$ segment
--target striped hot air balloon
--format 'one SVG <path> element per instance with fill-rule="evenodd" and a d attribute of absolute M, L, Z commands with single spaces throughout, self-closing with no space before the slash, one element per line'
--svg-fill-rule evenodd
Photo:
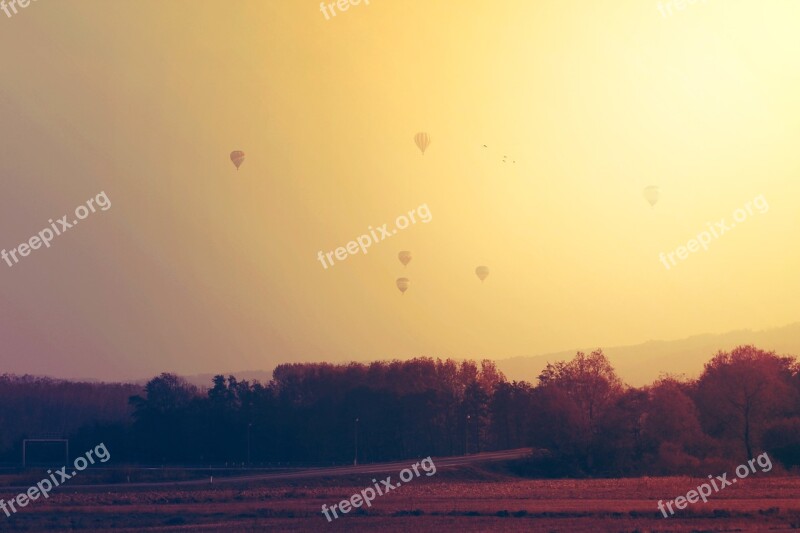
<path fill-rule="evenodd" d="M 396 282 L 397 287 L 401 292 L 403 295 L 409 287 L 410 285 L 410 280 L 407 278 L 398 278 Z"/>
<path fill-rule="evenodd" d="M 414 139 L 416 144 L 421 151 L 424 156 L 425 151 L 430 143 L 430 136 L 424 132 L 420 132 L 415 135 Z"/>
<path fill-rule="evenodd" d="M 237 171 L 242 163 L 244 162 L 245 157 L 245 153 L 239 150 L 231 152 L 230 157 L 231 160 L 236 167 Z"/>

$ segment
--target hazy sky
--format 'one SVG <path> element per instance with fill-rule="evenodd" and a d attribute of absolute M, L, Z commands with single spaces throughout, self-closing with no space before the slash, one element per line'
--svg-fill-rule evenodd
<path fill-rule="evenodd" d="M 10 18 L 0 12 L 0 247 L 11 250 L 103 190 L 112 203 L 11 267 L 0 261 L 0 371 L 103 378 L 146 377 L 161 371 L 193 373 L 269 368 L 280 362 L 421 356 L 505 358 L 585 346 L 619 345 L 745 328 L 762 329 L 799 321 L 800 139 L 800 3 L 784 0 L 712 0 L 663 16 L 651 0 L 467 0 L 371 0 L 326 21 L 317 2 L 305 0 L 39 0 Z M 432 217 L 326 269 L 316 254 L 332 250 L 424 203 Z M 761 194 L 769 206 L 667 270 L 657 254 L 674 250 Z M 661 200 L 652 209 L 641 193 L 648 184 L 661 186 Z M 419 130 L 433 140 L 423 157 L 412 140 Z M 247 158 L 238 173 L 227 157 L 232 150 L 245 150 Z M 399 250 L 411 250 L 414 258 L 406 268 L 396 259 Z M 412 287 L 401 297 L 394 280 L 409 277 Z M 473 273 L 479 264 L 492 269 L 484 284 Z"/>

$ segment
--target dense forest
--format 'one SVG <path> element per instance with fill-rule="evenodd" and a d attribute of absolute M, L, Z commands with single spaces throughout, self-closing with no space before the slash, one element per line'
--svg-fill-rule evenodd
<path fill-rule="evenodd" d="M 602 352 L 579 353 L 571 360 L 549 364 L 533 383 L 507 381 L 491 361 L 457 361 L 426 358 L 365 364 L 284 364 L 276 368 L 269 384 L 236 380 L 235 376 L 216 376 L 208 389 L 201 390 L 172 374 L 162 374 L 141 387 L 117 384 L 90 384 L 5 376 L 0 379 L 0 445 L 4 462 L 19 463 L 21 438 L 57 433 L 70 438 L 72 450 L 83 450 L 104 441 L 116 463 L 222 465 L 251 463 L 256 464 L 280 463 L 325 464 L 353 462 L 357 442 L 358 462 L 450 455 L 531 446 L 540 452 L 524 465 L 532 474 L 558 476 L 659 474 L 715 472 L 765 451 L 786 469 L 800 465 L 800 366 L 794 357 L 783 357 L 748 345 L 714 355 L 697 380 L 665 376 L 649 386 L 634 389 L 623 384 Z"/>

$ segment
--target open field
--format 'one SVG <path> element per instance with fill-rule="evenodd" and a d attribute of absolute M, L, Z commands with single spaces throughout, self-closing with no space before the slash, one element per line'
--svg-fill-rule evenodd
<path fill-rule="evenodd" d="M 192 486 L 185 488 L 107 488 L 78 492 L 65 486 L 47 500 L 37 500 L 10 518 L 0 515 L 3 531 L 52 531 L 65 530 L 138 532 L 205 531 L 211 532 L 365 530 L 400 531 L 615 531 L 786 531 L 800 528 L 800 478 L 757 475 L 713 495 L 707 504 L 696 504 L 665 520 L 655 506 L 659 499 L 670 500 L 689 491 L 704 480 L 685 477 L 593 480 L 524 480 L 508 474 L 499 467 L 469 466 L 457 469 L 443 469 L 431 477 L 421 476 L 385 495 L 377 497 L 370 509 L 358 509 L 329 523 L 320 512 L 322 504 L 330 506 L 371 485 L 372 473 L 333 478 L 246 482 L 211 486 Z M 398 480 L 396 471 L 387 471 L 394 483 Z"/>

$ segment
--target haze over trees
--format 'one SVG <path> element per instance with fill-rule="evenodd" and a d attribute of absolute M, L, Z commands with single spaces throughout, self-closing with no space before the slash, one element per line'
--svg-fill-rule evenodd
<path fill-rule="evenodd" d="M 547 452 L 519 466 L 533 474 L 551 476 L 665 474 L 721 471 L 765 451 L 786 467 L 800 466 L 800 366 L 794 357 L 782 357 L 749 345 L 715 355 L 695 381 L 666 376 L 647 386 L 637 388 L 624 385 L 601 350 L 547 365 L 534 384 L 507 380 L 492 361 L 460 361 L 425 358 L 364 364 L 286 364 L 278 366 L 267 384 L 218 375 L 207 389 L 199 388 L 170 373 L 155 377 L 142 389 L 130 385 L 80 384 L 4 376 L 0 381 L 0 395 L 29 414 L 23 425 L 13 426 L 21 417 L 4 409 L 1 440 L 4 461 L 17 461 L 20 439 L 56 427 L 72 439 L 73 450 L 105 442 L 117 463 L 172 464 L 239 464 L 250 463 L 282 463 L 324 464 L 353 462 L 357 437 L 359 462 L 451 455 L 530 446 Z M 54 397 L 69 407 L 71 424 L 59 426 L 46 410 Z"/>
<path fill-rule="evenodd" d="M 109 424 L 123 427 L 123 422 L 130 419 L 133 410 L 128 404 L 128 398 L 140 391 L 141 387 L 133 384 L 71 382 L 48 378 L 2 374 L 0 378 L 0 454 L 0 460 L 19 462 L 21 455 L 21 442 L 23 438 L 47 435 L 74 435 L 91 427 Z"/>

